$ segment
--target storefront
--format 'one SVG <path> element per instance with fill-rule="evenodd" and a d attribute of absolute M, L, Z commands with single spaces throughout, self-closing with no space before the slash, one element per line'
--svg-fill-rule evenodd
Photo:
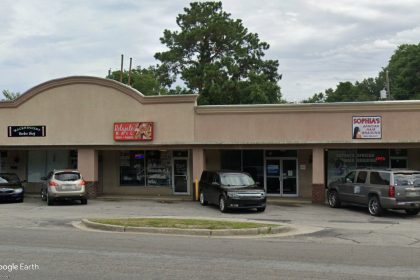
<path fill-rule="evenodd" d="M 39 192 L 41 180 L 50 170 L 66 168 L 79 169 L 87 182 L 92 196 L 107 194 L 130 195 L 181 195 L 193 197 L 193 185 L 204 169 L 215 170 L 222 169 L 246 171 L 272 196 L 311 199 L 315 202 L 323 202 L 325 195 L 325 185 L 343 175 L 352 168 L 364 166 L 420 169 L 420 105 L 420 101 L 399 101 L 352 103 L 215 106 L 196 106 L 197 95 L 157 96 L 145 96 L 133 89 L 116 81 L 92 77 L 68 77 L 46 82 L 29 90 L 13 102 L 0 102 L 0 149 L 0 172 L 13 172 L 28 181 L 27 190 L 34 193 Z"/>

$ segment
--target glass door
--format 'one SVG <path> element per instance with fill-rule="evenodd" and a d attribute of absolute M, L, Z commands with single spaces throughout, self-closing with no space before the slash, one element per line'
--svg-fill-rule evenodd
<path fill-rule="evenodd" d="M 282 193 L 280 193 L 284 196 L 297 196 L 297 163 L 296 159 L 282 159 Z"/>
<path fill-rule="evenodd" d="M 281 194 L 280 189 L 281 191 L 281 171 L 280 173 L 281 167 L 281 161 L 278 159 L 267 159 L 266 162 L 266 188 L 267 194 L 279 195 Z"/>
<path fill-rule="evenodd" d="M 174 158 L 173 161 L 173 188 L 174 194 L 188 194 L 189 192 L 189 181 L 188 162 L 188 158 Z"/>
<path fill-rule="evenodd" d="M 284 196 L 298 196 L 297 171 L 297 159 L 275 158 L 277 159 L 272 158 L 270 159 L 266 159 L 265 164 L 265 170 L 266 188 L 267 194 L 271 195 Z"/>

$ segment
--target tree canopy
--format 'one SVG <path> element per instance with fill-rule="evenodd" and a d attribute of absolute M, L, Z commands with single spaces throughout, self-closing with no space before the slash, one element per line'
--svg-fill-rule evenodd
<path fill-rule="evenodd" d="M 392 98 L 399 100 L 408 99 L 420 99 L 420 43 L 416 45 L 411 45 L 405 44 L 400 46 L 392 56 L 386 69 L 389 71 L 390 81 L 390 89 Z"/>
<path fill-rule="evenodd" d="M 203 104 L 228 104 L 277 103 L 281 102 L 281 93 L 278 83 L 281 78 L 277 71 L 279 64 L 277 60 L 264 60 L 265 51 L 269 49 L 269 44 L 260 41 L 258 34 L 248 32 L 239 19 L 232 19 L 230 14 L 224 11 L 221 2 L 193 2 L 189 7 L 184 9 L 185 14 L 179 14 L 175 21 L 181 30 L 177 31 L 165 30 L 161 41 L 169 50 L 156 53 L 154 57 L 161 62 L 160 69 L 168 72 L 166 81 L 168 86 L 180 79 L 185 83 L 188 92 L 199 94 L 198 103 Z"/>
<path fill-rule="evenodd" d="M 355 82 L 354 84 L 350 82 L 340 82 L 335 89 L 330 88 L 320 93 L 315 94 L 302 102 L 306 103 L 335 102 L 372 101 L 380 99 L 380 91 L 385 88 L 385 72 L 389 72 L 391 98 L 397 100 L 420 99 L 420 44 L 416 45 L 411 45 L 405 44 L 398 47 L 390 59 L 388 65 L 379 72 L 378 77 L 365 79 L 361 82 Z"/>

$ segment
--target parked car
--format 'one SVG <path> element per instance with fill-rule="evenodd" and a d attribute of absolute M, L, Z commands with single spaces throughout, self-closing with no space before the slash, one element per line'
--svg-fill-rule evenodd
<path fill-rule="evenodd" d="M 62 200 L 80 200 L 82 204 L 87 204 L 87 199 L 86 184 L 81 175 L 79 171 L 75 170 L 55 170 L 51 172 L 46 177 L 42 177 L 41 180 L 45 181 L 42 187 L 41 192 L 41 197 L 43 201 L 47 201 L 47 205 L 53 205 L 55 201 Z"/>
<path fill-rule="evenodd" d="M 221 212 L 226 212 L 229 208 L 242 209 L 247 209 L 256 208 L 260 213 L 266 209 L 266 193 L 261 187 L 257 185 L 249 174 L 244 172 L 228 171 L 203 171 L 199 184 L 200 201 L 201 205 L 212 204 L 218 205 Z"/>
<path fill-rule="evenodd" d="M 408 215 L 417 215 L 420 210 L 420 171 L 396 169 L 355 169 L 341 179 L 329 185 L 327 195 L 329 205 L 334 208 L 340 207 L 341 203 L 349 203 L 368 207 L 370 214 L 374 216 L 378 216 L 382 214 L 385 209 L 405 210 Z"/>
<path fill-rule="evenodd" d="M 24 186 L 21 184 L 27 181 L 24 180 L 22 182 L 17 175 L 13 173 L 0 173 L 0 201 L 24 202 Z"/>

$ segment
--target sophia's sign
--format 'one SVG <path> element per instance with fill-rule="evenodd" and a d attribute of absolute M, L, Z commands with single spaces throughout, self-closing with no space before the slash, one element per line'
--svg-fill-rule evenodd
<path fill-rule="evenodd" d="M 379 116 L 353 116 L 352 121 L 352 139 L 382 139 L 382 118 Z"/>
<path fill-rule="evenodd" d="M 120 122 L 118 123 L 114 123 L 114 141 L 149 141 L 153 140 L 153 122 Z"/>
<path fill-rule="evenodd" d="M 8 137 L 45 137 L 46 135 L 46 126 L 8 126 Z"/>

